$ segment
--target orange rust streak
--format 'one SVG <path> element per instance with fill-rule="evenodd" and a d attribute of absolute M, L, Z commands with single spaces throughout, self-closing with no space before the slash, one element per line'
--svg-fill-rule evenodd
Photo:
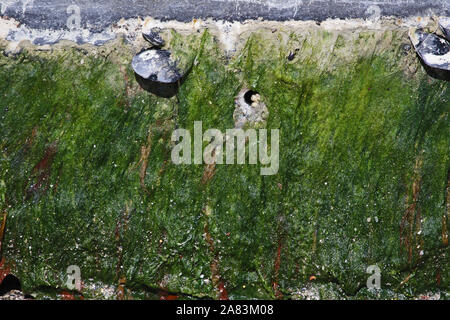
<path fill-rule="evenodd" d="M 74 295 L 66 291 L 62 291 L 61 294 L 62 301 L 63 300 L 77 300 Z"/>
<path fill-rule="evenodd" d="M 150 196 L 154 190 L 152 186 L 152 190 L 148 190 L 145 184 L 145 179 L 148 166 L 148 159 L 151 151 L 152 143 L 152 134 L 150 130 L 147 139 L 147 146 L 141 146 L 141 157 L 139 162 L 141 165 L 139 172 L 140 184 L 142 189 Z M 165 155 L 166 161 L 165 159 L 157 175 L 160 177 L 164 174 L 165 169 L 167 165 L 169 153 L 167 151 Z M 160 127 L 162 126 L 164 132 L 163 139 L 166 140 L 167 136 L 170 131 L 170 127 L 166 127 L 166 122 L 162 123 L 157 121 L 157 126 Z"/>
<path fill-rule="evenodd" d="M 173 294 L 170 294 L 166 291 L 161 291 L 159 292 L 160 300 L 166 300 L 170 301 L 177 300 L 178 298 L 178 296 Z"/>
<path fill-rule="evenodd" d="M 50 175 L 50 168 L 57 150 L 57 143 L 53 142 L 45 151 L 43 158 L 35 165 L 33 169 L 31 174 L 37 180 L 35 184 L 31 186 L 30 190 L 26 190 L 27 198 L 29 198 L 32 192 L 41 189 L 45 185 L 44 191 L 48 190 L 48 179 Z"/>
<path fill-rule="evenodd" d="M 205 185 L 209 183 L 215 174 L 216 164 L 215 162 L 211 164 L 208 164 L 205 166 L 201 182 L 202 182 L 203 185 Z M 211 155 L 213 156 L 211 157 L 215 157 L 215 150 L 213 150 Z"/>
<path fill-rule="evenodd" d="M 0 284 L 6 276 L 10 273 L 10 269 L 8 265 L 7 267 L 5 264 L 5 260 L 3 257 L 0 262 Z"/>
<path fill-rule="evenodd" d="M 228 300 L 228 294 L 223 281 L 221 279 L 219 268 L 219 259 L 214 244 L 214 240 L 209 232 L 207 219 L 204 226 L 205 239 L 208 244 L 209 249 L 213 257 L 210 266 L 212 281 L 213 286 L 218 289 L 218 300 Z M 201 182 L 203 185 L 207 185 L 213 177 L 215 173 L 216 164 L 212 163 L 205 166 Z M 213 151 L 212 156 L 214 157 L 216 151 Z M 205 210 L 204 215 L 207 216 L 206 209 Z"/>
<path fill-rule="evenodd" d="M 52 143 L 46 150 L 42 159 L 39 163 L 35 165 L 32 172 L 35 173 L 38 171 L 44 170 L 48 170 L 50 166 L 54 156 L 56 152 L 56 143 Z"/>
<path fill-rule="evenodd" d="M 211 261 L 210 266 L 212 281 L 213 286 L 218 289 L 218 300 L 228 300 L 228 294 L 225 288 L 225 286 L 221 278 L 219 270 L 219 259 L 214 245 L 214 241 L 209 231 L 207 222 L 205 222 L 204 229 L 205 235 L 205 239 L 208 244 L 209 249 L 213 257 Z"/>
<path fill-rule="evenodd" d="M 209 164 L 205 167 L 201 182 L 205 185 L 212 179 L 215 173 L 215 167 L 216 169 L 215 163 L 213 164 Z"/>
<path fill-rule="evenodd" d="M 407 283 L 410 279 L 412 275 L 413 274 L 409 274 L 399 285 L 396 289 L 397 290 L 402 286 Z"/>
<path fill-rule="evenodd" d="M 125 83 L 125 87 L 126 101 L 126 108 L 129 108 L 130 106 L 130 101 L 131 91 L 129 78 L 125 67 L 121 67 L 120 69 L 123 75 Z"/>
<path fill-rule="evenodd" d="M 218 260 L 216 255 L 215 250 L 214 242 L 209 232 L 207 223 L 206 222 L 204 228 L 206 243 L 207 241 L 210 252 L 213 254 L 214 257 L 211 262 L 210 266 L 212 278 L 212 282 L 215 287 L 218 287 L 220 279 L 220 277 L 218 269 Z"/>
<path fill-rule="evenodd" d="M 416 160 L 414 171 L 414 180 L 411 188 L 412 194 L 412 198 L 410 203 L 409 196 L 406 197 L 407 208 L 402 218 L 400 231 L 401 235 L 401 242 L 405 247 L 408 253 L 408 260 L 410 264 L 413 258 L 414 248 L 417 247 L 414 243 L 414 241 L 420 241 L 421 246 L 423 247 L 423 239 L 416 240 L 415 234 L 421 229 L 421 216 L 420 209 L 417 207 L 420 191 L 421 182 L 420 169 L 423 163 L 421 155 L 419 154 Z M 414 225 L 416 225 L 416 230 L 414 230 Z M 406 227 L 408 227 L 406 231 Z"/>
<path fill-rule="evenodd" d="M 220 281 L 218 286 L 219 290 L 219 300 L 229 300 L 227 291 L 225 287 L 223 282 L 221 281 Z"/>
<path fill-rule="evenodd" d="M 275 297 L 278 299 L 282 298 L 282 294 L 279 290 L 279 283 L 278 285 L 279 277 L 279 271 L 281 264 L 282 243 L 282 242 L 281 238 L 280 240 L 279 238 L 276 256 L 274 266 L 274 273 L 273 288 L 275 293 Z"/>
<path fill-rule="evenodd" d="M 117 297 L 118 300 L 125 300 L 126 298 L 126 291 L 125 287 L 126 283 L 126 277 L 121 277 L 119 280 L 118 292 Z"/>

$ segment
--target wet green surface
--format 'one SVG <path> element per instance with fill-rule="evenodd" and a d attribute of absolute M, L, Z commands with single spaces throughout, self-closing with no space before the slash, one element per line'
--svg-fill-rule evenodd
<path fill-rule="evenodd" d="M 198 58 L 177 96 L 167 101 L 137 89 L 129 64 L 123 67 L 109 58 L 97 57 L 72 49 L 50 53 L 23 53 L 15 57 L 0 57 L 0 180 L 4 182 L 1 207 L 8 212 L 3 255 L 28 292 L 56 292 L 66 287 L 66 267 L 78 264 L 86 284 L 97 281 L 117 288 L 120 278 L 126 278 L 126 289 L 137 298 L 157 298 L 159 288 L 186 297 L 218 297 L 218 285 L 223 282 L 230 298 L 302 298 L 295 292 L 312 285 L 322 298 L 406 298 L 426 292 L 439 292 L 449 298 L 449 257 L 443 238 L 448 232 L 446 201 L 448 189 L 450 83 L 429 78 L 420 67 L 415 75 L 405 75 L 405 61 L 415 61 L 412 52 L 403 52 L 404 35 L 391 32 L 376 36 L 365 32 L 351 39 L 320 32 L 312 40 L 292 34 L 284 45 L 264 40 L 264 35 L 254 34 L 233 59 L 227 59 L 209 34 L 191 36 L 189 42 L 175 34 L 170 47 L 187 64 Z M 280 129 L 280 169 L 276 176 L 261 176 L 259 165 L 217 165 L 213 176 L 205 179 L 206 165 L 173 165 L 170 159 L 171 135 L 175 127 L 193 129 L 193 121 L 203 121 L 203 130 L 214 127 L 223 131 L 233 127 L 234 98 L 243 86 L 259 91 L 270 112 L 267 129 Z M 381 268 L 383 292 L 376 294 L 366 290 L 366 267 L 376 264 Z M 292 62 L 285 58 L 293 48 L 301 48 Z M 97 291 L 85 287 L 85 297 L 99 296 Z"/>

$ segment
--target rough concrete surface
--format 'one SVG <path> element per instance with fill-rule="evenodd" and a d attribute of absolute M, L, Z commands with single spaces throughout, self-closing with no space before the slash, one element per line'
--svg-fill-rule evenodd
<path fill-rule="evenodd" d="M 117 37 L 119 33 L 129 34 L 159 23 L 160 27 L 177 29 L 184 28 L 181 23 L 205 21 L 209 21 L 209 26 L 219 27 L 219 33 L 227 35 L 237 24 L 260 21 L 291 22 L 313 21 L 319 24 L 331 20 L 359 20 L 363 22 L 377 23 L 386 17 L 410 20 L 418 17 L 449 16 L 450 0 L 386 0 L 382 1 L 364 0 L 242 0 L 228 1 L 222 0 L 176 1 L 168 0 L 146 1 L 142 0 L 112 1 L 103 0 L 99 1 L 39 0 L 0 0 L 0 37 L 14 43 L 29 39 L 34 45 L 51 45 L 63 40 L 69 40 L 79 44 L 86 43 L 101 45 Z M 419 19 L 416 23 L 424 23 Z"/>
<path fill-rule="evenodd" d="M 81 18 L 81 25 L 93 31 L 100 31 L 107 26 L 118 21 L 122 18 L 133 18 L 150 16 L 156 19 L 188 22 L 195 18 L 205 19 L 210 18 L 232 21 L 239 21 L 262 18 L 268 20 L 284 21 L 289 20 L 316 20 L 321 21 L 330 18 L 368 18 L 375 15 L 405 17 L 431 14 L 448 15 L 450 8 L 450 0 L 386 0 L 382 1 L 366 0 L 206 0 L 154 0 L 150 1 L 142 0 L 105 0 L 93 1 L 79 0 L 75 1 L 67 0 L 1 0 L 1 15 L 12 17 L 29 26 L 35 28 L 55 29 L 66 28 L 69 6 L 75 5 L 80 8 Z"/>

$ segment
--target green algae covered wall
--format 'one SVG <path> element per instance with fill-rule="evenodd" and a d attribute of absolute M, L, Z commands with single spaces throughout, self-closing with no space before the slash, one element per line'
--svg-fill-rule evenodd
<path fill-rule="evenodd" d="M 1 257 L 21 280 L 25 291 L 52 296 L 66 288 L 66 269 L 70 264 L 81 267 L 84 297 L 106 297 L 99 288 L 113 288 L 112 298 L 157 298 L 160 290 L 185 298 L 304 298 L 306 290 L 322 298 L 406 298 L 427 292 L 440 292 L 441 297 L 449 297 L 448 223 L 449 132 L 450 83 L 429 77 L 406 45 L 408 40 L 403 31 L 337 33 L 317 31 L 313 34 L 259 32 L 251 34 L 232 57 L 226 55 L 208 32 L 183 37 L 173 32 L 169 46 L 175 56 L 193 66 L 177 96 L 170 99 L 159 98 L 138 88 L 130 64 L 132 53 L 120 40 L 110 49 L 57 48 L 46 52 L 26 50 L 16 56 L 0 57 L 0 205 L 7 218 Z M 171 161 L 171 132 L 176 128 L 193 129 L 193 121 L 203 121 L 203 128 L 233 129 L 234 98 L 244 86 L 258 91 L 270 112 L 265 128 L 280 130 L 280 162 L 278 175 L 260 176 L 260 165 L 174 165 Z M 382 291 L 366 290 L 367 266 L 376 265 L 381 269 Z M 297 53 L 292 61 L 286 58 L 292 51 Z"/>

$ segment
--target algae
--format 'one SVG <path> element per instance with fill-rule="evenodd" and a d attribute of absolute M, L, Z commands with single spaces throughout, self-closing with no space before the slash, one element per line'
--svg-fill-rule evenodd
<path fill-rule="evenodd" d="M 0 180 L 5 182 L 0 210 L 8 212 L 3 255 L 28 292 L 51 292 L 66 289 L 66 270 L 69 265 L 81 266 L 85 298 L 103 296 L 91 286 L 96 282 L 115 288 L 118 298 L 157 298 L 159 289 L 187 298 L 219 297 L 219 288 L 226 288 L 229 298 L 302 298 L 302 288 L 309 287 L 321 298 L 409 298 L 429 291 L 449 295 L 448 247 L 443 240 L 448 232 L 449 110 L 450 84 L 430 78 L 420 67 L 412 75 L 409 66 L 418 64 L 412 52 L 404 53 L 405 31 L 344 33 L 315 30 L 309 33 L 253 32 L 234 56 L 225 55 L 216 39 L 208 31 L 187 36 L 172 32 L 169 48 L 191 70 L 175 98 L 161 99 L 138 88 L 130 66 L 131 53 L 99 53 L 64 47 L 47 52 L 24 51 L 18 55 L 0 58 L 0 129 L 1 143 Z M 176 128 L 193 129 L 193 121 L 203 121 L 203 128 L 233 129 L 234 98 L 244 86 L 259 93 L 270 112 L 265 127 L 280 130 L 280 169 L 276 176 L 260 176 L 259 165 L 175 165 L 170 161 L 171 133 Z M 367 266 L 377 264 L 382 272 L 382 292 L 374 293 L 365 288 Z M 295 60 L 286 57 L 297 48 Z"/>

